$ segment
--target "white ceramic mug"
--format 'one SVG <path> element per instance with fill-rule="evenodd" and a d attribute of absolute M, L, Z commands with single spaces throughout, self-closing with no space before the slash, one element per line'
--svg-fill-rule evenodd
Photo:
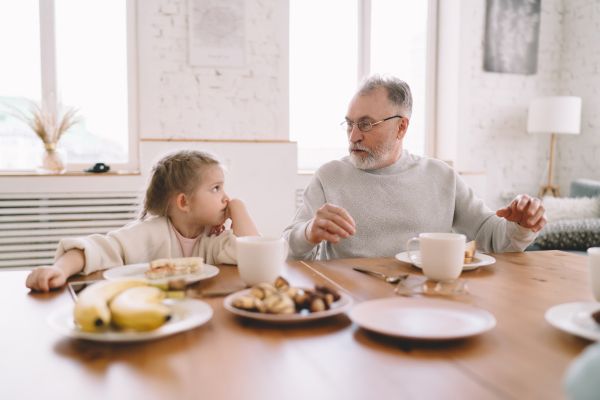
<path fill-rule="evenodd" d="M 411 247 L 414 243 L 418 243 L 420 252 L 420 264 L 423 271 L 424 275 L 430 279 L 438 281 L 446 281 L 455 279 L 459 277 L 463 268 L 466 238 L 464 234 L 450 233 L 421 233 L 418 237 L 414 237 L 408 240 L 406 247 L 408 252 L 408 256 L 413 264 L 419 264 L 419 257 Z"/>
<path fill-rule="evenodd" d="M 596 300 L 600 302 L 600 247 L 592 247 L 587 250 L 588 258 L 588 266 L 590 281 L 592 292 Z"/>
<path fill-rule="evenodd" d="M 288 252 L 288 245 L 284 238 L 250 236 L 236 238 L 238 270 L 242 281 L 249 286 L 264 282 L 273 283 L 277 277 L 281 275 Z"/>

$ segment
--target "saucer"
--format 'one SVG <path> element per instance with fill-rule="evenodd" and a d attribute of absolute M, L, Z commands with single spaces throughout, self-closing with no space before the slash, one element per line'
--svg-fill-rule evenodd
<path fill-rule="evenodd" d="M 468 271 L 476 269 L 480 267 L 494 264 L 497 260 L 495 258 L 484 253 L 476 252 L 472 262 L 465 263 L 463 267 L 463 271 Z M 395 258 L 399 261 L 411 264 L 418 268 L 422 268 L 421 265 L 420 254 L 418 250 L 413 252 L 416 256 L 416 263 L 413 264 L 408 255 L 408 252 L 404 251 L 395 255 Z"/>

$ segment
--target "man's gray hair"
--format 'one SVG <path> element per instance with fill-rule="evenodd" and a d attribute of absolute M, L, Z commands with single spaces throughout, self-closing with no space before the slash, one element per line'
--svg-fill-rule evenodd
<path fill-rule="evenodd" d="M 388 95 L 388 99 L 394 104 L 398 106 L 402 115 L 407 118 L 411 118 L 412 108 L 412 95 L 409 85 L 405 82 L 395 77 L 391 76 L 372 75 L 363 81 L 358 91 L 359 95 L 365 95 L 380 87 L 384 87 L 386 90 Z"/>

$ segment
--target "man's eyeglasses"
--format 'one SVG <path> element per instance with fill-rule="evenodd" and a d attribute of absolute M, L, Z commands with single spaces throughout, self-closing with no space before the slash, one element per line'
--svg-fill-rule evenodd
<path fill-rule="evenodd" d="M 362 132 L 368 132 L 372 130 L 375 126 L 391 119 L 398 118 L 404 118 L 400 115 L 395 115 L 390 117 L 383 119 L 379 121 L 372 122 L 368 120 L 362 120 L 355 122 L 348 120 L 343 121 L 340 125 L 344 127 L 348 133 L 352 131 L 354 125 L 356 125 L 358 129 Z"/>

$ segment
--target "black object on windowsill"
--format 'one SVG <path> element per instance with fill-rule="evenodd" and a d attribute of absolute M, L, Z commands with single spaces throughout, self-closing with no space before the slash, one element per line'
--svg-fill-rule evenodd
<path fill-rule="evenodd" d="M 106 164 L 102 163 L 96 163 L 91 167 L 84 170 L 85 172 L 98 173 L 102 173 L 107 172 L 110 170 L 110 166 Z"/>

